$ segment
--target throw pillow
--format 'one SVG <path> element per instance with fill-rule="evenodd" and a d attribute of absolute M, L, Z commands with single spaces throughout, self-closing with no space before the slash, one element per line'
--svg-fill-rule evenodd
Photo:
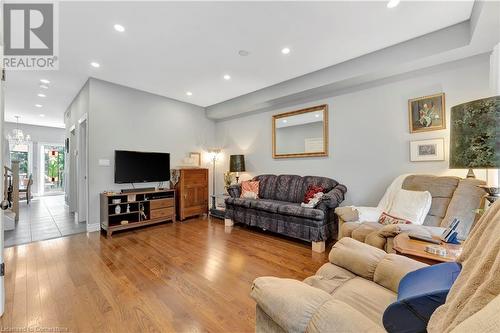
<path fill-rule="evenodd" d="M 259 187 L 259 181 L 243 181 L 241 184 L 241 196 L 239 197 L 243 198 L 258 199 Z"/>
<path fill-rule="evenodd" d="M 378 221 L 378 223 L 383 224 L 381 225 L 400 224 L 411 224 L 412 222 L 405 219 L 390 215 L 384 212 L 383 212 L 380 217 Z"/>
<path fill-rule="evenodd" d="M 392 204 L 389 214 L 395 216 L 408 220 L 415 224 L 422 225 L 430 209 L 432 202 L 432 195 L 427 191 L 411 191 L 400 189 L 397 193 Z"/>
<path fill-rule="evenodd" d="M 316 193 L 324 192 L 324 189 L 320 186 L 313 185 L 309 185 L 309 186 L 305 194 L 303 202 L 307 204 L 314 197 Z"/>

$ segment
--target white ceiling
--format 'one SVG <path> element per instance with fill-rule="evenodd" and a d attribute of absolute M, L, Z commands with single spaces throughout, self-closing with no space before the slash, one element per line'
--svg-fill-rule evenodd
<path fill-rule="evenodd" d="M 149 2 L 61 2 L 59 28 L 60 67 L 58 71 L 20 71 L 7 73 L 6 92 L 6 121 L 13 121 L 16 114 L 21 116 L 21 122 L 49 126 L 63 126 L 63 113 L 89 76 L 113 82 L 202 106 L 208 106 L 408 40 L 469 19 L 474 1 L 413 2 L 403 1 L 397 8 L 387 9 L 386 1 L 376 2 Z M 51 80 L 50 88 L 45 91 L 46 98 L 37 97 L 41 77 Z M 116 22 L 127 28 L 124 33 L 117 32 L 112 28 Z M 250 56 L 240 57 L 237 52 L 242 49 L 249 51 Z M 289 47 L 292 51 L 286 56 L 280 52 L 283 47 Z M 96 69 L 88 65 L 92 61 L 100 62 L 101 67 Z M 228 82 L 222 78 L 226 73 L 233 77 Z M 43 108 L 35 108 L 36 103 L 43 104 Z M 194 92 L 192 96 L 187 96 L 186 91 Z"/>

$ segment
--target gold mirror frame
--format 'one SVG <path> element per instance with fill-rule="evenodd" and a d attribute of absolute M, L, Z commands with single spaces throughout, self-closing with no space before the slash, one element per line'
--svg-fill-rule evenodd
<path fill-rule="evenodd" d="M 272 153 L 274 159 L 287 158 L 318 157 L 324 157 L 328 156 L 328 104 L 323 104 L 325 105 L 321 105 L 303 109 L 279 114 L 272 116 L 272 146 L 273 150 Z M 320 152 L 304 153 L 276 154 L 276 120 L 282 118 L 310 112 L 317 112 L 322 110 L 323 114 L 323 151 Z"/>

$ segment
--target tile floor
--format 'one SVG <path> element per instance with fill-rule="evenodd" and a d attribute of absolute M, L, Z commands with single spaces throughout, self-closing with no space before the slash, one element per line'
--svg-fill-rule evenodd
<path fill-rule="evenodd" d="M 23 244 L 41 240 L 56 238 L 68 235 L 85 232 L 87 227 L 85 222 L 76 223 L 74 220 L 74 213 L 70 213 L 68 208 L 64 202 L 64 195 L 59 195 L 55 196 L 48 196 L 35 198 L 28 206 L 24 200 L 20 204 L 20 212 L 19 219 L 14 230 L 4 232 L 5 247 Z"/>

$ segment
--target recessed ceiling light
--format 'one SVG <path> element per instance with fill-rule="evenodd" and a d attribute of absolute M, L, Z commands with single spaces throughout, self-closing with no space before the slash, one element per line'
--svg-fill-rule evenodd
<path fill-rule="evenodd" d="M 285 119 L 281 121 L 284 123 L 286 123 L 289 122 Z"/>
<path fill-rule="evenodd" d="M 191 96 L 194 94 L 190 91 L 187 91 L 186 94 L 187 96 Z"/>
<path fill-rule="evenodd" d="M 231 78 L 231 76 L 227 74 L 226 74 L 222 77 L 226 80 L 230 80 Z"/>
<path fill-rule="evenodd" d="M 114 27 L 115 30 L 119 32 L 124 32 L 125 30 L 124 26 L 123 26 L 119 24 L 115 24 Z"/>
<path fill-rule="evenodd" d="M 45 114 L 41 114 L 38 116 L 42 117 L 45 117 Z"/>
<path fill-rule="evenodd" d="M 239 50 L 238 53 L 240 56 L 247 56 L 251 53 L 249 51 L 245 50 Z"/>
<path fill-rule="evenodd" d="M 100 64 L 96 62 L 91 62 L 90 65 L 95 68 L 99 68 L 100 66 Z"/>
<path fill-rule="evenodd" d="M 285 55 L 290 53 L 290 49 L 286 47 L 282 49 L 281 52 L 282 54 L 286 54 Z"/>
<path fill-rule="evenodd" d="M 48 89 L 49 87 L 46 85 L 42 84 L 41 83 L 40 88 L 44 89 Z"/>
<path fill-rule="evenodd" d="M 40 108 L 44 106 L 40 104 L 35 104 L 35 108 L 36 107 Z"/>
<path fill-rule="evenodd" d="M 401 0 L 390 0 L 387 4 L 387 8 L 393 8 L 399 5 L 400 1 Z"/>
<path fill-rule="evenodd" d="M 47 96 L 44 94 L 40 93 L 36 96 L 44 98 Z"/>
<path fill-rule="evenodd" d="M 315 114 L 315 117 L 318 118 L 321 116 L 319 114 Z"/>
<path fill-rule="evenodd" d="M 51 82 L 49 80 L 45 79 L 41 79 L 40 82 L 44 84 L 48 84 Z"/>

